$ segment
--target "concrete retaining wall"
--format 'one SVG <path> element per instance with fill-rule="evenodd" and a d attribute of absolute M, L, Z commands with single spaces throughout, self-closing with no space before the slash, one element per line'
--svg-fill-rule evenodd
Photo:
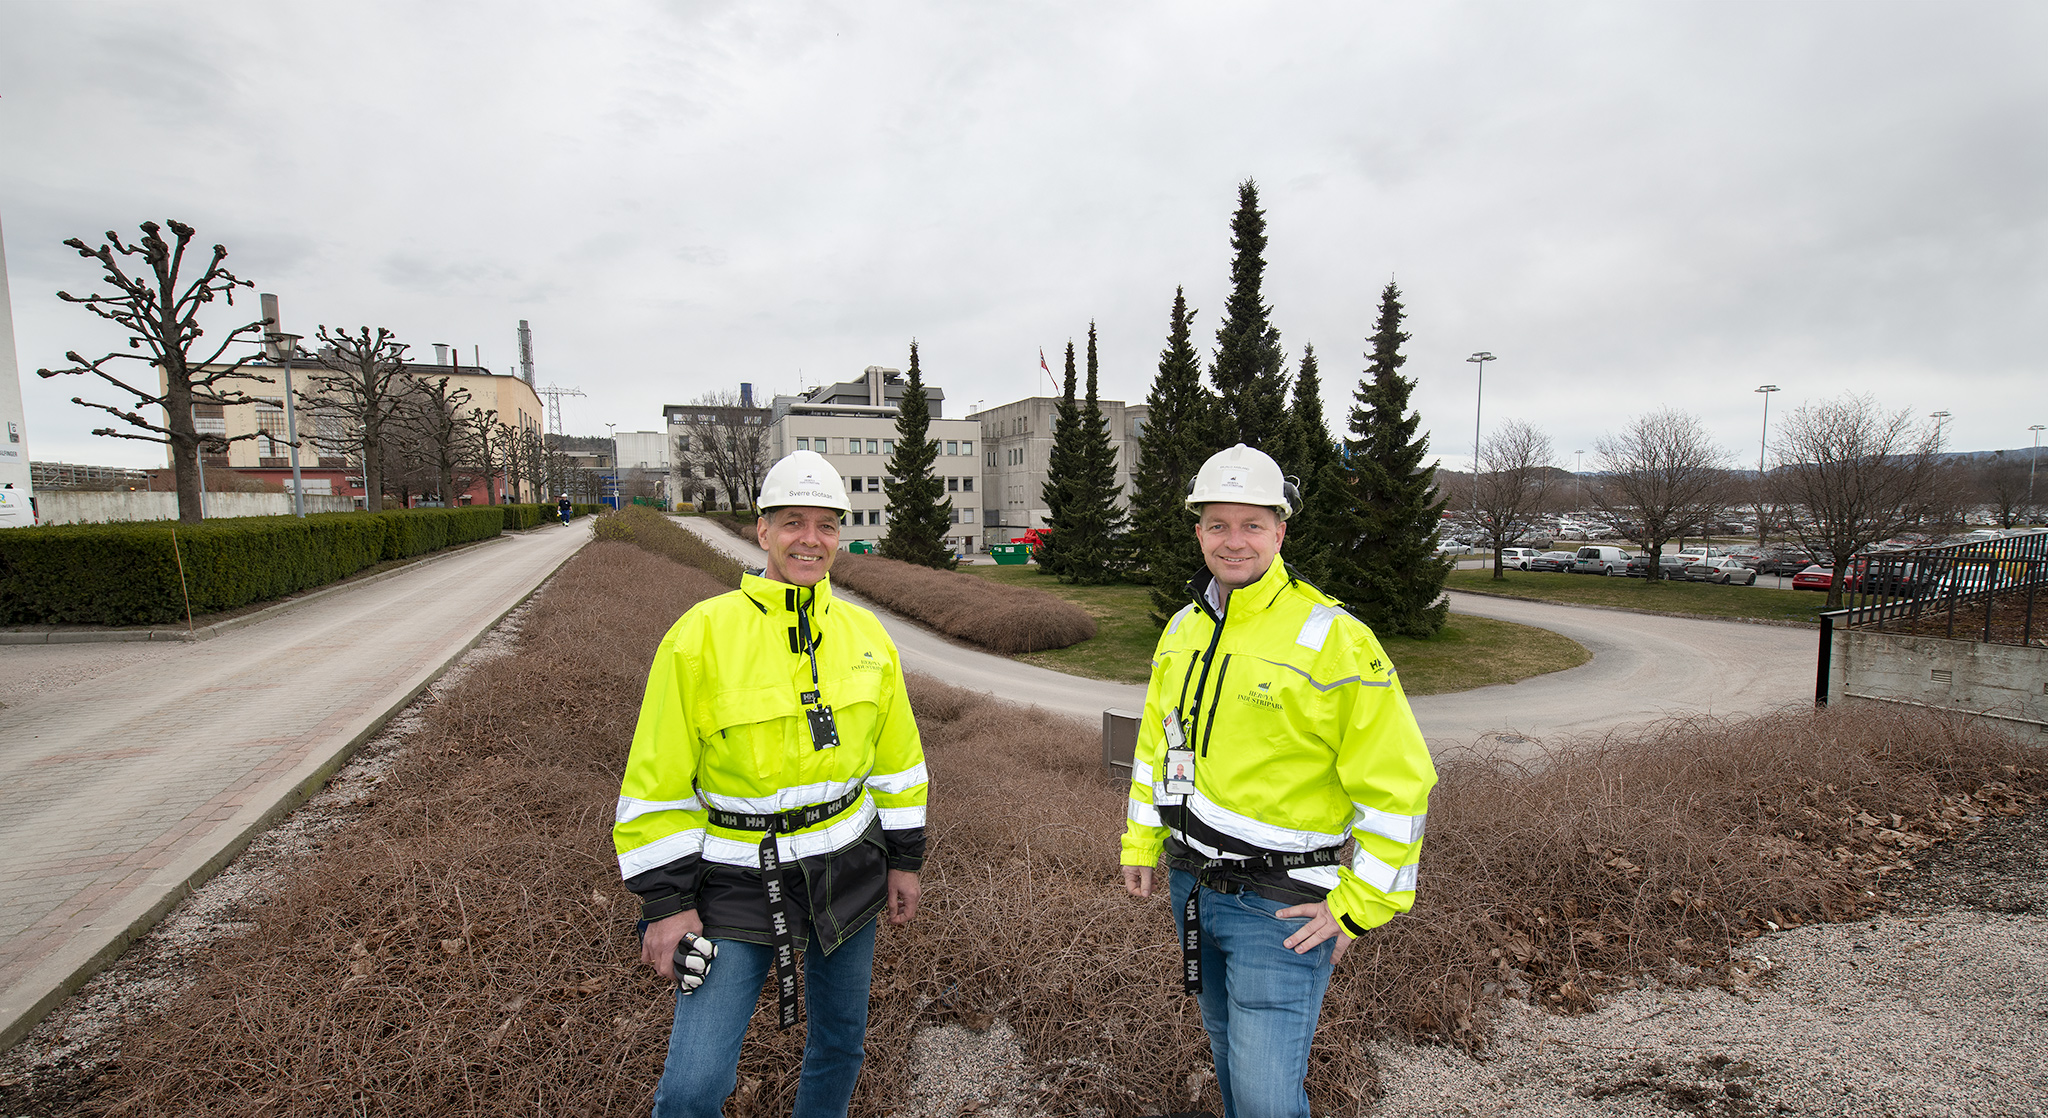
<path fill-rule="evenodd" d="M 164 492 L 98 491 L 41 491 L 36 494 L 41 524 L 128 522 L 177 519 L 177 494 Z M 252 516 L 291 515 L 292 501 L 289 493 L 207 492 L 204 506 L 209 519 Z M 306 495 L 304 501 L 307 513 L 349 511 L 354 507 L 351 497 L 330 495 Z"/>
<path fill-rule="evenodd" d="M 1968 712 L 1992 719 L 2048 744 L 2048 649 L 1857 630 L 1836 630 L 1831 656 L 1829 689 L 1831 701 L 1894 702 Z"/>

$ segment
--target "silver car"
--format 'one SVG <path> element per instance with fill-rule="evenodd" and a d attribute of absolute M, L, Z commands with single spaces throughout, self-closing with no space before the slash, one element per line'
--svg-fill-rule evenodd
<path fill-rule="evenodd" d="M 1726 585 L 1732 582 L 1743 585 L 1753 585 L 1757 576 L 1756 570 L 1731 557 L 1719 556 L 1688 563 L 1684 569 L 1686 578 L 1692 581 L 1703 581 Z"/>

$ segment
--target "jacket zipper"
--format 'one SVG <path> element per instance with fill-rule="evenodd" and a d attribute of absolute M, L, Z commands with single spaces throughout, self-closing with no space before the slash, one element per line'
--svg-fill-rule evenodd
<path fill-rule="evenodd" d="M 1204 721 L 1202 729 L 1203 737 L 1200 753 L 1200 757 L 1207 758 L 1209 750 L 1209 742 L 1224 689 L 1224 681 L 1232 654 L 1226 654 L 1217 672 L 1218 688 L 1213 698 L 1209 714 Z"/>
<path fill-rule="evenodd" d="M 1223 627 L 1227 616 L 1218 616 L 1209 606 L 1205 597 L 1199 600 L 1202 608 L 1212 619 L 1213 625 L 1212 636 L 1207 649 L 1201 654 L 1202 673 L 1197 683 L 1194 701 L 1189 713 L 1199 718 L 1201 701 L 1207 684 L 1209 669 L 1220 641 Z M 1202 719 L 1203 742 L 1201 756 L 1207 756 L 1208 720 Z M 1219 694 L 1221 683 L 1221 673 L 1219 669 Z"/>

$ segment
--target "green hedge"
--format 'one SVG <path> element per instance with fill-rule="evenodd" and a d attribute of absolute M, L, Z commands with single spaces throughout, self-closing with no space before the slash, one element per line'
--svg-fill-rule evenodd
<path fill-rule="evenodd" d="M 527 530 L 538 526 L 546 519 L 551 519 L 551 508 L 536 503 L 508 504 L 497 506 L 502 512 L 504 520 L 503 528 L 507 530 Z"/>
<path fill-rule="evenodd" d="M 0 531 L 0 623 L 160 624 L 184 618 L 187 591 L 193 615 L 230 609 L 334 582 L 381 561 L 411 557 L 452 545 L 498 536 L 506 521 L 500 505 L 441 509 L 218 519 L 195 525 L 160 522 L 47 526 Z"/>

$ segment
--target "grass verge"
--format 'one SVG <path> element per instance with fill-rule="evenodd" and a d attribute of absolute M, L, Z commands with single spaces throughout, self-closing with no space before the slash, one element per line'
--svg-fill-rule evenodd
<path fill-rule="evenodd" d="M 1578 643 L 1550 631 L 1496 620 L 1453 614 L 1437 637 L 1427 640 L 1382 636 L 1382 643 L 1399 671 L 1405 692 L 1412 695 L 1447 693 L 1515 681 L 1587 663 L 1592 655 Z M 1069 647 L 1015 658 L 1066 673 L 1118 682 L 1143 684 L 1148 680 L 1150 658 L 1160 633 L 1149 620 L 1149 587 L 1128 585 L 1092 586 L 1065 584 L 1032 565 L 962 567 L 962 571 L 1003 584 L 1038 588 L 1081 606 L 1097 622 L 1097 636 Z"/>
<path fill-rule="evenodd" d="M 377 793 L 282 880 L 246 935 L 211 947 L 200 979 L 161 1020 L 135 1023 L 115 1065 L 78 1113 L 227 1115 L 645 1113 L 663 1055 L 672 994 L 636 959 L 633 898 L 620 887 L 607 833 L 647 658 L 677 612 L 725 588 L 712 578 L 617 542 L 595 542 L 571 561 L 537 601 L 517 654 L 482 665 L 431 709 Z M 2035 758 L 1996 732 L 1933 712 L 1871 706 L 1800 710 L 1740 721 L 1682 720 L 1529 759 L 1468 755 L 1442 761 L 1417 908 L 1358 942 L 1334 976 L 1311 1058 L 1308 1090 L 1316 1113 L 1353 1112 L 1380 1092 L 1362 1043 L 1373 1036 L 1427 1036 L 1481 1049 L 1495 1010 L 1510 997 L 1565 1013 L 1593 1006 L 1604 992 L 1648 981 L 1713 982 L 1723 976 L 1732 946 L 1772 928 L 1863 914 L 1920 850 L 1997 812 L 2019 812 L 2048 786 Z M 1194 1004 L 1177 993 L 1177 950 L 1166 899 L 1132 900 L 1115 883 L 1124 788 L 1100 776 L 1095 727 L 914 677 L 911 690 L 934 787 L 923 904 L 912 925 L 884 929 L 877 952 L 868 1062 L 852 1111 L 867 1118 L 906 1109 L 911 1039 L 926 1024 L 1011 1022 L 1030 1060 L 1030 1096 L 1003 1100 L 1019 1113 L 1131 1115 L 1219 1107 Z M 766 998 L 742 1054 L 732 1118 L 788 1113 L 803 1031 L 777 1032 Z M 1004 780 L 987 780 L 991 756 L 1002 757 Z"/>
<path fill-rule="evenodd" d="M 1488 571 L 1454 571 L 1447 580 L 1446 589 L 1568 604 L 1604 606 L 1678 615 L 1816 624 L 1827 595 L 1806 591 L 1760 587 L 1724 586 L 1704 583 L 1659 581 L 1548 572 L 1506 571 L 1506 578 L 1496 582 Z"/>

